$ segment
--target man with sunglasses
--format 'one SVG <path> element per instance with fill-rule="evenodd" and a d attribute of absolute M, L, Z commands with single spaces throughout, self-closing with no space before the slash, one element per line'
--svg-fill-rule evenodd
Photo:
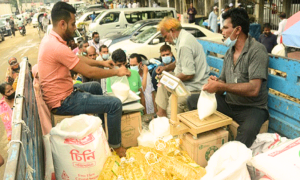
<path fill-rule="evenodd" d="M 268 55 L 265 46 L 258 42 L 248 34 L 250 24 L 247 12 L 241 8 L 235 8 L 229 10 L 223 14 L 224 24 L 222 31 L 225 40 L 224 44 L 230 48 L 225 55 L 221 74 L 219 78 L 212 76 L 209 79 L 207 84 L 203 86 L 203 90 L 212 93 L 216 93 L 217 105 L 217 110 L 229 116 L 239 124 L 236 140 L 242 142 L 249 148 L 256 138 L 256 136 L 259 132 L 262 125 L 268 118 L 269 115 L 267 105 L 268 91 L 267 87 L 268 67 Z M 225 91 L 227 95 L 223 95 Z"/>

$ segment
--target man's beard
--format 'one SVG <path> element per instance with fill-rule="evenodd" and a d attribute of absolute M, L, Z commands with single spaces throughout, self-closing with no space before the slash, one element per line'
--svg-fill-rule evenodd
<path fill-rule="evenodd" d="M 72 40 L 75 35 L 75 30 L 73 34 L 69 29 L 67 25 L 67 28 L 64 35 L 63 39 L 68 42 L 68 41 Z"/>

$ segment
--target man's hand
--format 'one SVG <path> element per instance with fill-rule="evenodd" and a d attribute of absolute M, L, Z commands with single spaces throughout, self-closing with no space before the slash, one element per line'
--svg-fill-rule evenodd
<path fill-rule="evenodd" d="M 218 77 L 211 75 L 208 80 L 209 81 L 213 80 L 214 81 L 219 81 Z"/>
<path fill-rule="evenodd" d="M 143 73 L 147 75 L 148 71 L 148 67 L 145 65 L 143 65 Z"/>
<path fill-rule="evenodd" d="M 161 72 L 163 71 L 167 68 L 164 66 L 158 66 L 157 70 L 156 68 L 156 73 L 159 74 L 163 73 Z"/>
<path fill-rule="evenodd" d="M 219 89 L 220 82 L 219 81 L 211 80 L 209 78 L 208 83 L 203 86 L 202 90 L 206 91 L 210 93 L 216 93 Z"/>
<path fill-rule="evenodd" d="M 115 65 L 115 63 L 111 60 L 105 60 L 107 61 L 102 61 L 103 66 L 106 67 L 110 68 L 111 70 Z"/>
<path fill-rule="evenodd" d="M 124 66 L 122 66 L 118 69 L 117 76 L 121 77 L 122 76 L 126 76 L 124 75 L 129 76 L 131 75 L 131 72 Z"/>

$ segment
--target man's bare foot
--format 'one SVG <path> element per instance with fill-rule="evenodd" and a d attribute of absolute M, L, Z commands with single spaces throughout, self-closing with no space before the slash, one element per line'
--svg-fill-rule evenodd
<path fill-rule="evenodd" d="M 122 157 L 126 157 L 126 149 L 125 148 L 121 146 L 122 147 L 116 148 L 114 150 L 119 157 L 121 158 Z"/>

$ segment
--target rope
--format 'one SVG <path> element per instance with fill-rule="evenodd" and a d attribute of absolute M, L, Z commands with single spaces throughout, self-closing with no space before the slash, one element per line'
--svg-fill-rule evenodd
<path fill-rule="evenodd" d="M 24 132 L 28 134 L 29 133 L 31 132 L 29 128 L 26 124 L 24 120 L 20 120 L 18 121 L 14 121 L 13 123 L 14 125 L 18 124 L 22 124 L 24 128 Z"/>
<path fill-rule="evenodd" d="M 32 173 L 36 172 L 35 171 L 28 163 L 27 158 L 25 152 L 25 150 L 23 144 L 20 140 L 11 140 L 9 143 L 9 148 L 11 145 L 11 143 L 20 143 L 21 147 L 22 147 L 23 153 L 26 163 L 26 171 L 28 179 L 29 180 L 33 180 Z"/>

